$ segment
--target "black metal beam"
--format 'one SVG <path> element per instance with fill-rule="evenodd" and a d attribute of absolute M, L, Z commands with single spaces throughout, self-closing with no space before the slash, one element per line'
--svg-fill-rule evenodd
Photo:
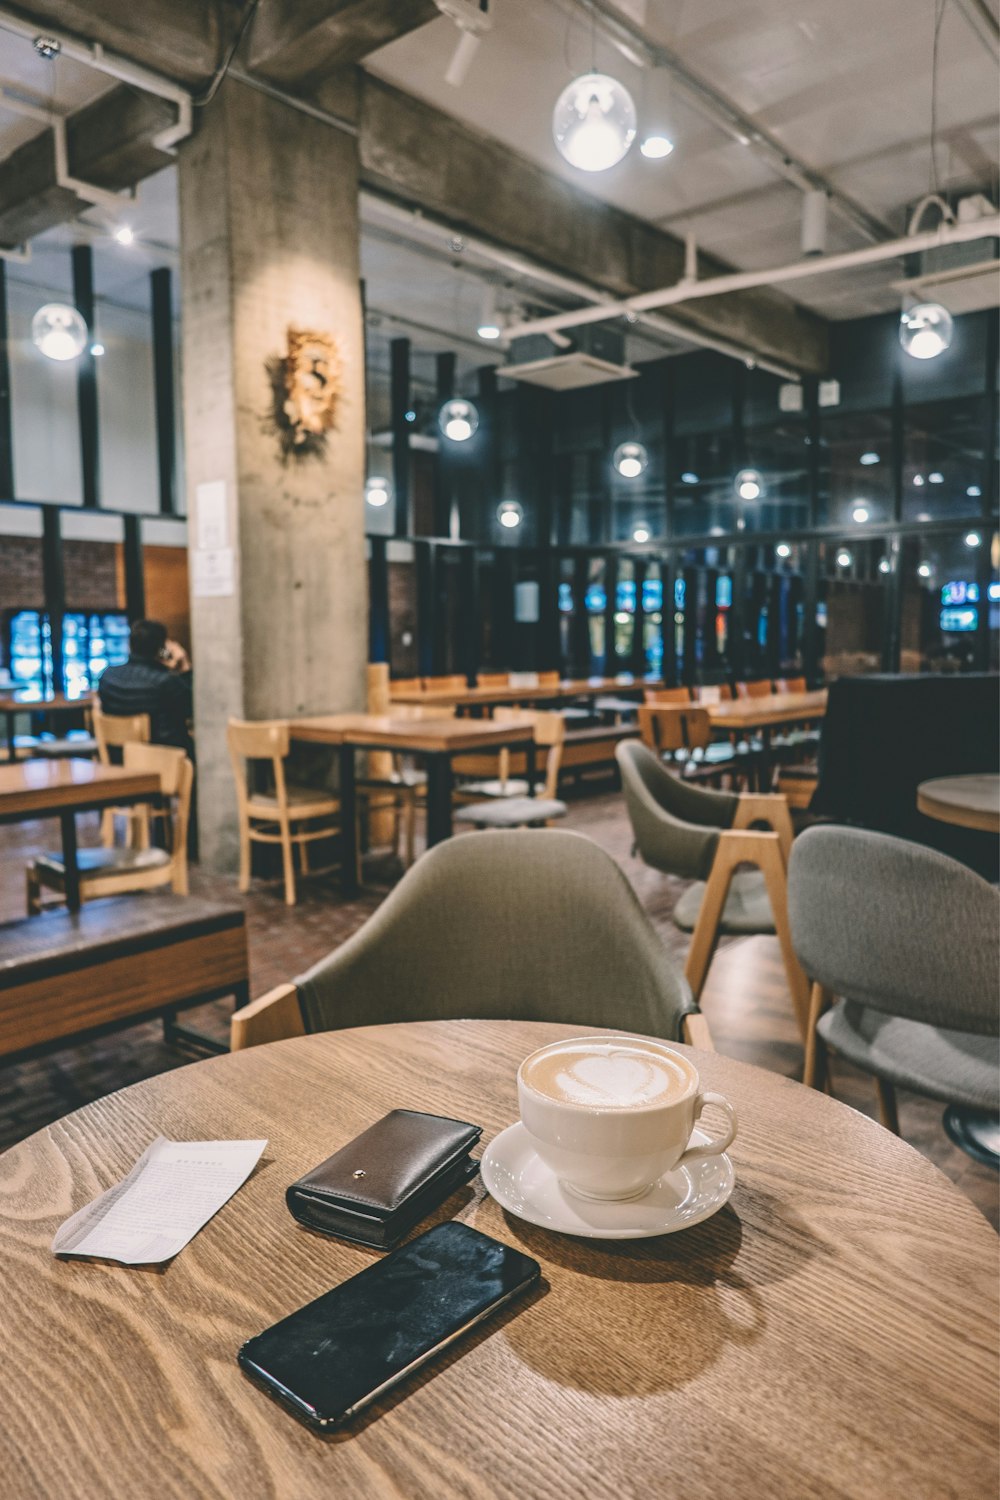
<path fill-rule="evenodd" d="M 99 440 L 96 359 L 90 348 L 96 332 L 93 278 L 93 254 L 90 244 L 80 244 L 72 248 L 73 301 L 88 327 L 88 342 L 77 363 L 77 390 L 80 439 L 83 506 L 96 509 L 100 502 Z"/>
<path fill-rule="evenodd" d="M 462 549 L 459 556 L 459 598 L 460 638 L 458 645 L 458 666 L 466 675 L 468 681 L 473 684 L 478 673 L 481 636 L 478 560 L 475 550 L 471 547 Z"/>
<path fill-rule="evenodd" d="M 410 532 L 410 454 L 409 440 L 410 426 L 405 416 L 410 407 L 410 341 L 405 338 L 397 338 L 390 341 L 390 420 L 392 440 L 392 466 L 395 501 L 395 534 L 401 538 Z"/>
<path fill-rule="evenodd" d="M 123 546 L 126 611 L 130 623 L 145 618 L 145 597 L 144 564 L 141 517 L 137 515 L 127 515 L 124 521 L 124 542 Z"/>
<path fill-rule="evenodd" d="M 458 539 L 459 534 L 454 465 L 456 457 L 453 444 L 440 441 L 434 468 L 434 532 L 437 537 L 449 536 Z M 452 350 L 437 354 L 435 362 L 436 374 L 436 397 L 439 407 L 453 396 L 455 391 L 456 355 Z"/>
<path fill-rule="evenodd" d="M 435 542 L 421 540 L 414 543 L 417 599 L 417 645 L 418 673 L 422 676 L 434 675 L 436 668 L 434 657 L 435 627 L 437 599 Z"/>
<path fill-rule="evenodd" d="M 43 508 L 42 557 L 43 587 L 45 607 L 50 627 L 53 691 L 58 694 L 65 690 L 63 651 L 63 618 L 65 611 L 65 578 L 60 516 L 59 509 L 47 506 Z"/>
<path fill-rule="evenodd" d="M 170 267 L 160 267 L 150 272 L 152 337 L 159 501 L 159 509 L 162 514 L 171 515 L 176 513 L 175 477 L 175 440 L 174 357 L 172 303 L 172 275 Z"/>
<path fill-rule="evenodd" d="M 5 262 L 0 258 L 0 499 L 12 499 L 14 494 L 13 438 L 8 325 Z"/>

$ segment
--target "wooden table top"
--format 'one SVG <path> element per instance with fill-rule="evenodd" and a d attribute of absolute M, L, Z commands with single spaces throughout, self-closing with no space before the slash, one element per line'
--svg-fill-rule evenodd
<path fill-rule="evenodd" d="M 442 1112 L 484 1125 L 486 1142 L 517 1117 L 515 1067 L 535 1046 L 586 1029 L 533 1023 L 463 1021 L 374 1027 L 326 1033 L 224 1056 L 152 1078 L 78 1110 L 0 1157 L 0 1254 L 4 1268 L 5 1421 L 0 1428 L 0 1466 L 18 1500 L 172 1497 L 195 1500 L 354 1500 L 598 1500 L 608 1496 L 812 1500 L 976 1500 L 996 1493 L 996 1235 L 978 1212 L 923 1156 L 867 1118 L 789 1080 L 712 1053 L 693 1053 L 705 1084 L 726 1093 L 741 1114 L 732 1202 L 711 1220 L 673 1237 L 628 1243 L 572 1240 L 520 1222 L 487 1197 L 477 1177 L 433 1217 L 457 1217 L 541 1260 L 545 1288 L 469 1337 L 334 1438 L 318 1439 L 245 1380 L 234 1359 L 243 1340 L 375 1261 L 378 1253 L 299 1228 L 284 1207 L 285 1186 L 394 1106 Z M 123 1176 L 158 1132 L 175 1139 L 269 1138 L 261 1164 L 248 1182 L 169 1266 L 147 1271 L 52 1257 L 48 1246 L 59 1222 Z"/>
<path fill-rule="evenodd" d="M 580 697 L 595 697 L 606 693 L 634 691 L 640 693 L 645 687 L 662 687 L 662 680 L 624 677 L 563 680 L 555 684 L 516 687 L 509 685 L 453 689 L 437 689 L 424 691 L 417 689 L 394 690 L 390 682 L 390 697 L 393 702 L 406 704 L 447 705 L 469 706 L 565 700 Z"/>
<path fill-rule="evenodd" d="M 119 799 L 158 794 L 161 790 L 160 778 L 156 773 L 131 771 L 123 767 L 107 766 L 89 759 L 68 758 L 59 760 L 33 759 L 0 765 L 0 817 L 8 818 L 55 814 L 79 806 L 112 805 Z"/>
<path fill-rule="evenodd" d="M 56 712 L 74 710 L 86 710 L 94 706 L 97 701 L 96 694 L 86 694 L 76 698 L 70 698 L 62 694 L 56 694 L 48 698 L 40 699 L 29 699 L 15 692 L 0 694 L 0 712 L 6 713 L 39 712 Z"/>
<path fill-rule="evenodd" d="M 821 719 L 825 716 L 828 696 L 826 688 L 802 693 L 775 693 L 765 696 L 739 699 L 712 704 L 704 704 L 710 715 L 713 726 L 724 729 L 765 728 L 803 720 Z"/>
<path fill-rule="evenodd" d="M 445 718 L 437 719 L 414 719 L 391 714 L 383 715 L 359 713 L 305 717 L 288 721 L 292 740 L 333 745 L 351 744 L 367 748 L 384 748 L 404 751 L 454 753 L 522 742 L 532 739 L 533 724 L 530 719 L 514 719 L 498 722 L 488 719 Z"/>
<path fill-rule="evenodd" d="M 1000 833 L 1000 774 L 973 774 L 932 779 L 919 784 L 917 791 L 917 805 L 919 811 L 930 818 L 963 827 L 993 833 Z"/>

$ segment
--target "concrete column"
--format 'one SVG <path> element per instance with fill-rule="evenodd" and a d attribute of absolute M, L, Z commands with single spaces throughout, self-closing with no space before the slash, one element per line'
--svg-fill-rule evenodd
<path fill-rule="evenodd" d="M 350 137 L 234 81 L 226 81 L 180 156 L 182 326 L 186 477 L 192 572 L 192 630 L 202 859 L 213 869 L 235 867 L 236 803 L 225 738 L 227 717 L 274 718 L 363 707 L 368 620 L 363 498 L 365 417 L 356 142 Z M 340 387 L 334 425 L 319 456 L 285 459 L 273 421 L 272 366 L 287 353 L 289 328 L 330 335 L 336 342 Z M 233 590 L 210 596 L 198 582 L 205 547 L 233 551 Z M 218 537 L 218 482 L 225 485 L 225 537 Z"/>

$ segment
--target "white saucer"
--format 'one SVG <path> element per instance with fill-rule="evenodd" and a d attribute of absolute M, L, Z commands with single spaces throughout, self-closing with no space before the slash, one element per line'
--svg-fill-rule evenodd
<path fill-rule="evenodd" d="M 489 1193 L 505 1209 L 528 1222 L 556 1232 L 596 1239 L 638 1239 L 673 1233 L 692 1226 L 715 1214 L 728 1201 L 736 1181 L 732 1163 L 725 1153 L 700 1159 L 664 1175 L 642 1199 L 624 1202 L 601 1202 L 581 1199 L 567 1192 L 537 1155 L 520 1120 L 500 1133 L 487 1147 L 480 1164 L 481 1177 Z M 696 1129 L 691 1144 L 706 1144 L 710 1137 Z"/>

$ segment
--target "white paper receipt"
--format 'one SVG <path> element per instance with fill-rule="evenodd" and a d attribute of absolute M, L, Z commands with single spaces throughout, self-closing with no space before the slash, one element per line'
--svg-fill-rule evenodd
<path fill-rule="evenodd" d="M 58 1230 L 51 1245 L 52 1253 L 104 1258 L 128 1264 L 151 1264 L 165 1261 L 177 1254 L 247 1180 L 267 1144 L 266 1140 L 174 1142 L 159 1136 L 146 1150 L 126 1178 L 67 1219 Z"/>

